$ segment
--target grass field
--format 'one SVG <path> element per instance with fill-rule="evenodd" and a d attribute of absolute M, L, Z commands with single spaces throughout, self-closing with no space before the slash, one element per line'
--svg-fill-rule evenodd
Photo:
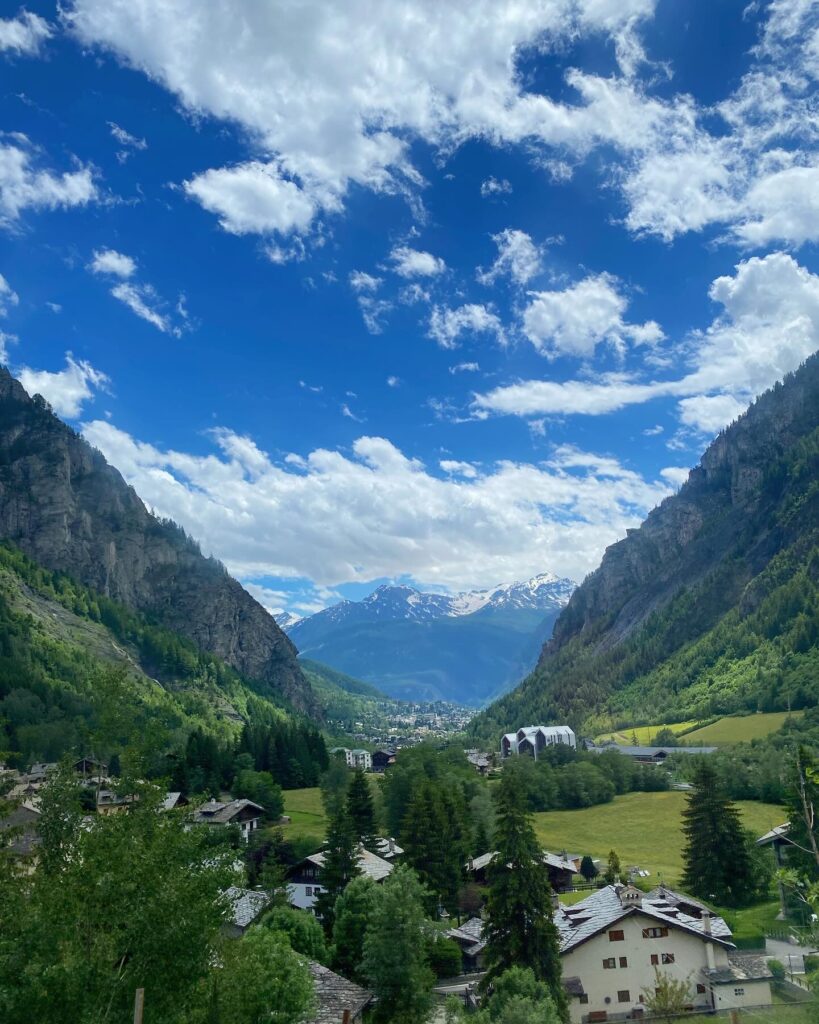
<path fill-rule="evenodd" d="M 661 878 L 671 885 L 677 884 L 681 869 L 681 845 L 680 816 L 686 802 L 685 793 L 670 791 L 657 793 L 631 793 L 616 797 L 611 803 L 580 810 L 543 812 L 534 815 L 536 831 L 545 848 L 558 852 L 564 849 L 571 853 L 588 854 L 605 860 L 612 848 L 616 850 L 624 866 L 637 865 L 651 872 L 648 882 L 655 883 Z M 745 825 L 760 835 L 786 819 L 786 813 L 781 806 L 754 802 L 738 802 Z"/>
<path fill-rule="evenodd" d="M 603 742 L 610 740 L 622 745 L 638 745 L 651 745 L 657 732 L 662 729 L 669 729 L 675 734 L 696 725 L 696 720 L 686 722 L 667 724 L 663 723 L 645 726 L 639 726 L 601 735 L 597 738 L 597 742 Z"/>
<path fill-rule="evenodd" d="M 728 745 L 764 737 L 780 729 L 789 716 L 789 712 L 774 712 L 737 717 L 725 717 L 711 724 L 687 734 L 683 738 L 684 743 L 692 745 Z M 792 718 L 801 717 L 802 711 L 790 712 Z"/>
<path fill-rule="evenodd" d="M 284 827 L 285 835 L 289 838 L 305 837 L 309 838 L 319 844 L 324 840 L 326 825 L 326 819 L 321 799 L 321 791 L 318 787 L 314 788 L 284 791 L 284 813 L 291 817 L 291 824 Z"/>

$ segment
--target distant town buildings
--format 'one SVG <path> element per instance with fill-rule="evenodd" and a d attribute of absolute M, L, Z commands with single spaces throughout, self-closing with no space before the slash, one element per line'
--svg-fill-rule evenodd
<path fill-rule="evenodd" d="M 570 727 L 565 725 L 557 726 L 547 726 L 540 725 L 521 727 L 515 732 L 505 734 L 501 741 L 501 755 L 504 759 L 510 756 L 523 754 L 537 758 L 539 754 L 548 747 L 556 745 L 566 745 L 576 750 L 577 744 L 576 735 Z"/>

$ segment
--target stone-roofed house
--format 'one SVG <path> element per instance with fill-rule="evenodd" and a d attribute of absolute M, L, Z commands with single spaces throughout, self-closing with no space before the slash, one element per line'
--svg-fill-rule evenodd
<path fill-rule="evenodd" d="M 464 974 L 484 970 L 484 952 L 486 943 L 482 936 L 483 930 L 483 920 L 479 917 L 473 917 L 462 924 L 447 930 L 446 935 L 461 947 Z"/>
<path fill-rule="evenodd" d="M 346 979 L 313 960 L 308 960 L 307 964 L 314 983 L 315 992 L 316 1012 L 305 1024 L 360 1024 L 364 1011 L 373 1000 L 373 993 Z"/>
<path fill-rule="evenodd" d="M 249 799 L 237 799 L 225 803 L 214 800 L 208 801 L 199 806 L 193 813 L 193 822 L 224 827 L 233 825 L 238 827 L 244 840 L 248 841 L 251 833 L 259 827 L 265 809 Z"/>
<path fill-rule="evenodd" d="M 544 850 L 543 859 L 548 871 L 550 885 L 554 891 L 559 892 L 567 891 L 572 888 L 574 876 L 579 873 L 576 863 L 564 855 L 557 855 Z M 489 852 L 478 857 L 469 859 L 465 866 L 467 874 L 477 885 L 487 884 L 487 869 L 496 856 L 496 852 Z"/>
<path fill-rule="evenodd" d="M 314 907 L 316 898 L 322 891 L 320 880 L 321 870 L 324 864 L 325 856 L 322 851 L 307 857 L 288 871 L 287 884 L 290 905 L 315 912 Z M 394 869 L 394 864 L 360 846 L 358 853 L 358 867 L 361 874 L 379 883 L 389 876 Z"/>
<path fill-rule="evenodd" d="M 393 860 L 403 855 L 404 849 L 398 845 L 393 837 L 380 837 L 375 840 L 373 852 L 385 860 Z"/>
<path fill-rule="evenodd" d="M 235 938 L 241 937 L 245 932 L 261 915 L 271 902 L 272 897 L 266 892 L 232 886 L 225 891 L 231 907 L 231 918 L 223 927 L 223 931 L 228 937 Z"/>

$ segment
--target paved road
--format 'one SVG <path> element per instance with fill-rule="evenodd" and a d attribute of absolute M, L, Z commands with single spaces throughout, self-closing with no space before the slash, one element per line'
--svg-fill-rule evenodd
<path fill-rule="evenodd" d="M 804 956 L 816 952 L 814 949 L 776 939 L 768 938 L 766 942 L 766 955 L 770 958 L 781 961 L 789 973 L 804 974 Z"/>

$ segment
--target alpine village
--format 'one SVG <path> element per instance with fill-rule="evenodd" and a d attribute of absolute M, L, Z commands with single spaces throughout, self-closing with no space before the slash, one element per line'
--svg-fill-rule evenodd
<path fill-rule="evenodd" d="M 816 151 L 819 9 L 816 0 L 691 0 L 400 0 L 383 6 L 359 0 L 45 0 L 0 12 L 5 124 L 0 140 L 0 1020 L 0 1024 L 594 1024 L 619 1021 L 819 1023 L 819 286 Z"/>

